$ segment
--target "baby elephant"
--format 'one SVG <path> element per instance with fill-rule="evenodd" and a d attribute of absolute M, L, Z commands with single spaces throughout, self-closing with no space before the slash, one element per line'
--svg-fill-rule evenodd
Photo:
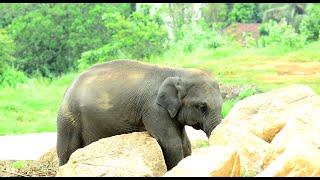
<path fill-rule="evenodd" d="M 161 147 L 168 170 L 172 169 L 175 166 L 185 157 L 191 155 L 191 146 L 184 127 L 188 125 L 196 129 L 202 129 L 209 138 L 212 131 L 221 121 L 221 110 L 223 101 L 218 84 L 209 71 L 202 69 L 181 69 L 149 64 L 131 60 L 115 60 L 93 66 L 80 74 L 71 84 L 65 92 L 58 114 L 57 121 L 57 150 L 60 166 L 66 164 L 70 156 L 74 151 L 102 138 L 128 133 L 142 131 L 147 131 L 151 136 L 155 138 Z"/>

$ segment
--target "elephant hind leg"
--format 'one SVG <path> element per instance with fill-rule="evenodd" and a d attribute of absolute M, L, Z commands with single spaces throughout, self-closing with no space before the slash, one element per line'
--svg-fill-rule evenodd
<path fill-rule="evenodd" d="M 82 143 L 81 136 L 79 133 L 75 133 L 71 134 L 72 133 L 63 132 L 68 134 L 66 135 L 59 135 L 58 133 L 57 148 L 57 152 L 59 159 L 59 166 L 61 166 L 67 163 L 72 153 L 76 151 L 78 149 L 82 147 Z"/>
<path fill-rule="evenodd" d="M 57 153 L 59 160 L 59 166 L 61 166 L 67 163 L 72 153 L 83 146 L 83 142 L 81 134 L 81 129 L 78 124 L 79 121 L 78 121 L 70 115 L 69 116 L 62 113 L 61 109 L 58 114 L 57 125 L 57 146 L 56 144 Z"/>

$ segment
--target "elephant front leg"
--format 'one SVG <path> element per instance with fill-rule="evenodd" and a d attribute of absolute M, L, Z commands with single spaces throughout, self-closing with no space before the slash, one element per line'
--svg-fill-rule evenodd
<path fill-rule="evenodd" d="M 157 140 L 162 150 L 167 167 L 167 169 L 168 171 L 172 169 L 174 167 L 184 158 L 184 154 L 185 154 L 181 140 L 181 138 L 179 137 L 156 137 Z"/>
<path fill-rule="evenodd" d="M 186 132 L 185 127 L 182 130 L 182 142 L 183 150 L 184 158 L 190 155 L 191 155 L 192 151 L 191 144 Z"/>
<path fill-rule="evenodd" d="M 163 155 L 167 166 L 167 170 L 170 170 L 178 164 L 184 157 L 185 152 L 184 151 L 184 146 L 182 140 L 182 136 L 181 127 L 178 123 L 171 119 L 167 110 L 161 107 L 156 106 L 154 109 L 150 108 L 144 115 L 142 119 L 144 125 L 149 134 L 155 138 L 159 144 L 162 150 Z"/>

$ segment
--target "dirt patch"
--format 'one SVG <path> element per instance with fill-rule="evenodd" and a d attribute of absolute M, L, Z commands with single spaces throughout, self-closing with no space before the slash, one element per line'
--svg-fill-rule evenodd
<path fill-rule="evenodd" d="M 273 61 L 267 61 L 263 64 L 253 65 L 245 65 L 240 67 L 245 69 L 252 70 L 274 70 L 275 74 L 256 74 L 255 77 L 260 80 L 264 82 L 268 82 L 275 83 L 280 82 L 307 80 L 313 80 L 318 78 L 320 73 L 320 62 L 280 62 L 276 60 L 271 60 Z"/>
<path fill-rule="evenodd" d="M 58 168 L 58 159 L 55 148 L 53 148 L 38 159 L 32 162 L 24 167 L 18 169 L 11 167 L 12 164 L 16 162 L 17 161 L 0 161 L 0 177 L 53 177 L 56 175 Z"/>
<path fill-rule="evenodd" d="M 293 63 L 285 64 L 275 65 L 275 69 L 276 69 L 278 75 L 309 75 L 313 74 L 320 73 L 320 63 L 318 62 L 310 62 L 306 63 Z"/>

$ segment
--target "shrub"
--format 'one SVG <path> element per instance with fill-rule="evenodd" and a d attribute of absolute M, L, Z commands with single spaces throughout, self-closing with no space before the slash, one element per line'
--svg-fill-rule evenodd
<path fill-rule="evenodd" d="M 256 41 L 253 37 L 251 32 L 245 33 L 247 32 L 243 32 L 243 36 L 245 40 L 245 46 L 249 48 L 254 47 L 256 47 Z"/>
<path fill-rule="evenodd" d="M 200 20 L 201 21 L 195 22 L 191 22 L 190 24 L 186 24 L 182 25 L 181 30 L 181 39 L 176 40 L 172 40 L 168 43 L 170 48 L 170 51 L 175 52 L 191 52 L 197 49 L 206 48 L 216 48 L 225 45 L 227 42 L 222 35 L 221 35 L 216 31 L 215 27 L 211 28 L 206 28 L 206 24 L 200 24 L 204 22 Z"/>
<path fill-rule="evenodd" d="M 9 68 L 5 70 L 0 74 L 0 85 L 4 87 L 16 87 L 18 84 L 27 82 L 28 80 L 27 76 L 21 71 L 19 71 L 13 68 Z"/>
<path fill-rule="evenodd" d="M 150 16 L 150 5 L 142 5 L 140 10 L 133 12 L 131 17 L 126 17 L 117 12 L 113 13 L 107 13 L 103 15 L 104 22 L 108 32 L 110 36 L 110 42 L 102 47 L 96 50 L 92 50 L 82 53 L 81 58 L 78 62 L 78 69 L 82 70 L 91 65 L 97 63 L 107 61 L 113 59 L 147 59 L 155 55 L 160 55 L 166 50 L 163 46 L 165 41 L 169 38 L 166 29 L 162 26 L 162 22 L 159 13 L 161 9 L 154 14 Z"/>
<path fill-rule="evenodd" d="M 280 23 L 276 23 L 275 21 L 271 20 L 267 23 L 265 24 L 264 29 L 268 35 L 267 35 L 260 37 L 259 42 L 258 40 L 259 47 L 270 47 L 279 48 L 279 47 L 291 49 L 297 49 L 305 46 L 306 39 L 304 36 L 299 34 L 295 32 L 294 28 L 286 23 L 285 19 L 282 19 Z"/>
<path fill-rule="evenodd" d="M 318 3 L 313 3 L 308 10 L 308 16 L 302 20 L 302 21 L 299 27 L 300 32 L 306 37 L 308 41 L 315 41 L 319 40 L 320 32 L 320 4 Z"/>

